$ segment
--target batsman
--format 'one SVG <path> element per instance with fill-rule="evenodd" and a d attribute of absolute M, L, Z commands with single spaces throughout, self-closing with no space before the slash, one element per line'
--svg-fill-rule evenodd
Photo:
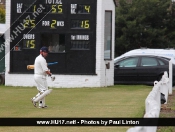
<path fill-rule="evenodd" d="M 49 91 L 48 87 L 46 77 L 47 79 L 47 75 L 51 77 L 52 81 L 56 80 L 55 79 L 55 78 L 52 74 L 47 66 L 47 63 L 45 58 L 48 56 L 48 48 L 46 47 L 42 47 L 40 50 L 40 55 L 36 57 L 34 64 L 34 80 L 35 80 L 38 92 L 38 93 L 35 97 L 31 98 L 32 102 L 35 107 L 37 107 L 37 102 L 38 104 L 38 108 L 47 108 L 47 105 L 45 103 L 45 96 L 49 94 L 51 92 L 51 88 Z"/>

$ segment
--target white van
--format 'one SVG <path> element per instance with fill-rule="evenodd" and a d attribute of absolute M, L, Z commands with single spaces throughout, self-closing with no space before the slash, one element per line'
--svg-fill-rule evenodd
<path fill-rule="evenodd" d="M 153 55 L 165 57 L 171 59 L 171 58 L 175 58 L 175 49 L 154 49 L 144 48 L 140 48 L 142 49 L 137 49 L 129 51 L 125 53 L 120 56 L 115 58 L 114 61 L 115 62 L 119 59 L 126 56 L 137 55 Z"/>

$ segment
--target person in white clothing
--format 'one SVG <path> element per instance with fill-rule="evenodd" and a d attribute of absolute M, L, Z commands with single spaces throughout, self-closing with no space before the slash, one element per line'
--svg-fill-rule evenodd
<path fill-rule="evenodd" d="M 45 91 L 48 90 L 48 87 L 46 79 L 47 75 L 51 76 L 52 74 L 47 66 L 47 63 L 45 58 L 47 57 L 48 53 L 48 48 L 46 47 L 42 47 L 40 50 L 40 55 L 36 57 L 34 64 L 34 80 L 35 80 L 38 92 L 38 94 L 34 97 L 31 99 L 34 106 L 37 107 L 37 104 L 35 103 L 39 103 L 38 106 L 38 108 L 46 108 L 47 106 L 45 104 L 45 97 L 37 102 L 34 102 L 34 98 L 35 99 L 39 96 Z"/>

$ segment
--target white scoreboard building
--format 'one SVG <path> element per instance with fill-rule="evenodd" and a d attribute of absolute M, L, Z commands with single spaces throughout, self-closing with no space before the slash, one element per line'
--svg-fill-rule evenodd
<path fill-rule="evenodd" d="M 27 70 L 27 65 L 31 65 L 34 64 L 35 57 L 39 56 L 39 49 L 43 46 L 47 46 L 49 49 L 49 54 L 46 59 L 48 63 L 53 62 L 59 62 L 55 65 L 48 66 L 51 71 L 56 77 L 55 81 L 52 82 L 50 78 L 47 79 L 49 87 L 60 88 L 87 87 L 105 87 L 114 85 L 114 66 L 113 59 L 114 61 L 115 29 L 115 9 L 116 5 L 115 0 L 43 0 L 6 0 L 6 25 L 8 29 L 5 34 L 6 39 L 5 46 L 5 86 L 35 86 L 34 77 L 33 79 L 34 70 Z"/>

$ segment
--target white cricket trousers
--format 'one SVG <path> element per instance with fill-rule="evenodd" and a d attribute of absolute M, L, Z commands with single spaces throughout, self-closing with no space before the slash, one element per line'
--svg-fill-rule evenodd
<path fill-rule="evenodd" d="M 47 90 L 48 90 L 48 85 L 46 80 L 46 76 L 42 75 L 36 75 L 35 73 L 34 77 L 35 83 L 36 81 L 37 89 L 39 92 L 35 97 L 39 96 L 40 94 Z M 39 107 L 44 107 L 45 105 L 45 98 L 43 98 L 43 99 L 39 101 Z"/>

